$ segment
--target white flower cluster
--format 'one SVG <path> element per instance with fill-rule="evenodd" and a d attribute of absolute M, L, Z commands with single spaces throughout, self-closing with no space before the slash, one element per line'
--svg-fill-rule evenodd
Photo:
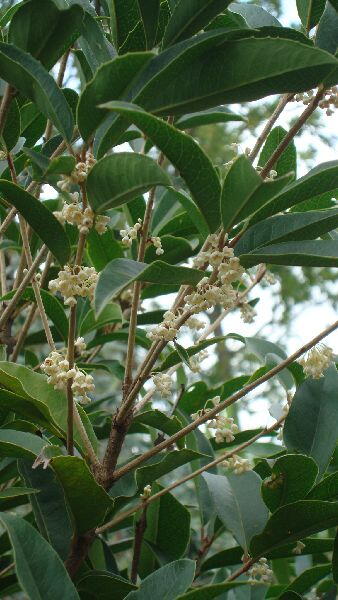
<path fill-rule="evenodd" d="M 66 265 L 63 270 L 59 271 L 58 278 L 50 281 L 49 284 L 49 289 L 53 292 L 59 291 L 65 299 L 65 304 L 68 306 L 75 306 L 76 302 L 75 296 L 88 297 L 92 302 L 98 277 L 98 272 L 92 267 L 75 266 L 73 267 Z"/>
<path fill-rule="evenodd" d="M 205 328 L 205 322 L 201 321 L 201 320 L 194 316 L 190 316 L 185 323 L 185 327 L 186 326 L 189 328 L 194 331 L 198 331 Z"/>
<path fill-rule="evenodd" d="M 269 568 L 267 560 L 265 557 L 261 557 L 256 564 L 252 566 L 248 572 L 249 580 L 248 582 L 252 585 L 256 584 L 271 583 L 273 580 L 273 571 Z"/>
<path fill-rule="evenodd" d="M 83 337 L 78 337 L 75 342 L 75 348 L 76 350 L 80 355 L 84 353 L 86 349 L 86 344 Z"/>
<path fill-rule="evenodd" d="M 303 542 L 299 541 L 297 541 L 296 544 L 297 545 L 293 548 L 292 553 L 296 555 L 300 555 L 305 547 L 305 544 Z"/>
<path fill-rule="evenodd" d="M 264 278 L 265 282 L 271 285 L 275 285 L 277 281 L 277 280 L 275 276 L 271 271 L 267 270 L 266 271 L 264 275 Z"/>
<path fill-rule="evenodd" d="M 81 371 L 75 365 L 71 370 L 69 367 L 69 362 L 61 352 L 56 351 L 52 351 L 44 361 L 41 366 L 42 371 L 47 374 L 47 382 L 53 385 L 55 389 L 65 390 L 69 379 L 73 380 L 71 387 L 74 395 L 75 400 L 83 404 L 90 402 L 90 399 L 87 394 L 94 391 L 95 388 L 92 376 Z"/>
<path fill-rule="evenodd" d="M 132 243 L 132 241 L 136 239 L 139 231 L 141 229 L 142 225 L 142 219 L 139 218 L 137 222 L 131 227 L 126 228 L 128 229 L 124 229 L 120 230 L 120 235 L 122 239 L 122 244 L 127 247 L 131 247 Z"/>
<path fill-rule="evenodd" d="M 167 397 L 171 395 L 172 381 L 172 379 L 170 375 L 163 373 L 158 373 L 152 376 L 153 382 L 157 391 L 161 394 L 162 397 Z"/>
<path fill-rule="evenodd" d="M 6 160 L 7 156 L 6 152 L 0 150 L 0 161 Z"/>
<path fill-rule="evenodd" d="M 273 170 L 270 170 L 268 175 L 266 176 L 265 180 L 268 181 L 272 181 L 276 178 L 278 174 L 276 170 L 272 169 Z M 261 166 L 257 166 L 256 169 L 256 170 L 259 174 L 263 169 L 263 167 Z"/>
<path fill-rule="evenodd" d="M 334 113 L 334 109 L 338 107 L 338 86 L 333 86 L 325 91 L 324 97 L 320 101 L 318 106 L 323 110 L 325 110 L 327 116 L 332 116 Z M 314 90 L 310 90 L 303 93 L 299 93 L 295 95 L 292 101 L 301 102 L 306 106 L 310 103 L 313 98 L 314 94 Z"/>
<path fill-rule="evenodd" d="M 207 423 L 207 428 L 216 430 L 215 435 L 215 439 L 216 443 L 221 443 L 225 441 L 229 443 L 235 440 L 234 434 L 238 432 L 238 426 L 234 422 L 233 418 L 225 417 L 221 415 L 216 415 L 216 417 Z"/>
<path fill-rule="evenodd" d="M 156 249 L 156 255 L 160 255 L 164 254 L 164 249 L 163 251 L 162 245 L 161 238 L 156 236 L 150 238 L 152 243 Z"/>
<path fill-rule="evenodd" d="M 257 313 L 253 307 L 248 303 L 247 299 L 243 299 L 240 305 L 240 307 L 241 317 L 244 323 L 250 323 L 254 322 L 255 318 L 257 315 Z"/>
<path fill-rule="evenodd" d="M 151 485 L 149 484 L 145 486 L 142 493 L 140 494 L 140 498 L 143 500 L 147 500 L 151 495 Z"/>
<path fill-rule="evenodd" d="M 317 379 L 323 376 L 325 370 L 329 367 L 333 357 L 333 350 L 324 344 L 320 344 L 320 345 L 313 348 L 306 354 L 307 355 L 298 361 L 303 367 L 304 372 L 306 376 L 315 378 Z"/>
<path fill-rule="evenodd" d="M 164 321 L 147 333 L 147 337 L 152 341 L 158 341 L 160 340 L 171 341 L 175 339 L 177 335 L 178 331 L 178 326 L 177 321 L 180 315 L 176 315 L 174 312 L 169 310 L 164 313 Z"/>
<path fill-rule="evenodd" d="M 251 470 L 252 468 L 249 460 L 241 457 L 237 455 L 234 455 L 228 459 L 223 461 L 222 465 L 229 469 L 233 470 L 234 473 L 239 475 Z"/>
<path fill-rule="evenodd" d="M 79 195 L 77 191 L 71 194 L 72 201 L 70 204 L 64 203 L 61 211 L 55 211 L 53 214 L 63 226 L 65 222 L 78 227 L 80 233 L 87 234 L 94 225 L 95 230 L 100 234 L 106 233 L 107 228 L 107 224 L 110 220 L 108 216 L 98 215 L 96 217 L 92 209 L 88 207 L 83 210 L 81 203 L 79 201 Z"/>
<path fill-rule="evenodd" d="M 195 373 L 200 373 L 201 371 L 201 362 L 207 358 L 208 356 L 208 351 L 206 350 L 201 350 L 200 352 L 193 356 L 189 358 L 190 367 L 191 371 Z"/>
<path fill-rule="evenodd" d="M 96 160 L 92 154 L 88 152 L 85 162 L 78 162 L 70 175 L 62 175 L 62 179 L 57 182 L 58 187 L 63 191 L 69 191 L 72 185 L 82 183 L 86 180 L 88 173 L 92 167 L 96 162 Z"/>

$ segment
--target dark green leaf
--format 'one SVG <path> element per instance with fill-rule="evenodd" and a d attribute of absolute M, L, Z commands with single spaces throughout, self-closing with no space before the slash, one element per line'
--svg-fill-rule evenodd
<path fill-rule="evenodd" d="M 288 454 L 277 459 L 273 466 L 271 476 L 263 481 L 262 486 L 262 495 L 265 502 L 272 513 L 282 505 L 291 503 L 304 498 L 310 490 L 314 484 L 318 473 L 318 468 L 315 462 L 309 457 L 299 454 Z"/>
<path fill-rule="evenodd" d="M 17 101 L 13 98 L 8 112 L 5 122 L 2 134 L 3 141 L 7 150 L 10 151 L 14 148 L 18 141 L 20 135 L 21 127 L 21 122 L 20 113 Z"/>
<path fill-rule="evenodd" d="M 14 498 L 23 495 L 37 494 L 39 491 L 38 489 L 21 487 L 10 487 L 0 492 L 0 500 L 11 498 Z"/>
<path fill-rule="evenodd" d="M 227 594 L 227 591 L 236 588 L 248 585 L 245 581 L 241 582 L 237 582 L 228 582 L 213 584 L 205 586 L 198 587 L 185 594 L 178 597 L 177 600 L 210 600 L 214 598 L 223 598 L 223 593 Z"/>
<path fill-rule="evenodd" d="M 198 32 L 229 5 L 230 0 L 178 0 L 175 7 L 172 15 L 167 25 L 163 39 L 163 47 L 167 47 L 187 38 Z"/>
<path fill-rule="evenodd" d="M 164 566 L 157 570 L 142 581 L 139 590 L 130 592 L 127 596 L 125 600 L 156 600 L 175 600 L 179 594 L 184 593 L 190 586 L 193 580 L 195 572 L 195 562 L 188 559 L 180 559 Z"/>
<path fill-rule="evenodd" d="M 95 212 L 102 212 L 110 208 L 116 207 L 128 202 L 142 193 L 146 192 L 152 187 L 157 185 L 170 186 L 171 182 L 169 177 L 154 160 L 149 157 L 140 154 L 132 153 L 118 153 L 104 158 L 97 162 L 89 173 L 86 184 L 89 202 Z"/>
<path fill-rule="evenodd" d="M 108 114 L 108 110 L 99 109 L 98 105 L 108 101 L 118 99 L 132 83 L 135 78 L 153 56 L 149 51 L 121 57 L 117 57 L 99 68 L 95 74 L 95 76 L 87 85 L 80 96 L 77 117 L 79 130 L 84 140 L 88 140 L 100 124 Z M 114 81 L 114 86 L 112 90 L 111 81 Z"/>
<path fill-rule="evenodd" d="M 215 231 L 220 224 L 219 201 L 221 188 L 218 176 L 210 161 L 198 144 L 189 136 L 176 130 L 173 126 L 147 113 L 137 106 L 120 102 L 111 102 L 105 106 L 129 119 L 149 137 L 172 163 L 185 181 L 195 201 L 209 225 L 211 231 Z"/>
<path fill-rule="evenodd" d="M 75 41 L 79 37 L 84 13 L 82 9 L 79 5 L 75 5 L 65 10 L 59 10 L 56 5 L 52 0 L 30 0 L 19 7 L 11 21 L 8 36 L 10 42 L 33 56 L 41 62 L 46 68 L 49 71 L 62 55 Z"/>
<path fill-rule="evenodd" d="M 274 245 L 262 247 L 247 254 L 240 255 L 240 261 L 243 266 L 250 267 L 262 263 L 295 266 L 299 266 L 338 267 L 338 241 L 318 241 L 286 242 Z"/>
<path fill-rule="evenodd" d="M 286 588 L 283 594 L 285 594 L 292 591 L 301 594 L 306 592 L 310 590 L 316 583 L 322 579 L 331 572 L 331 563 L 322 565 L 318 565 L 306 570 L 293 580 L 291 584 Z"/>
<path fill-rule="evenodd" d="M 252 165 L 250 161 L 246 156 L 242 155 L 232 164 L 225 178 L 222 189 L 221 204 L 222 220 L 225 230 L 229 230 L 233 226 L 249 216 L 266 204 L 273 197 L 284 188 L 288 181 L 288 177 L 284 177 L 271 182 L 264 182 Z"/>
<path fill-rule="evenodd" d="M 312 457 L 319 467 L 319 478 L 325 471 L 335 447 L 338 436 L 338 407 L 336 399 L 338 378 L 337 369 L 333 366 L 326 371 L 325 376 L 317 380 L 307 379 L 297 390 L 284 425 L 284 440 L 289 451 L 301 452 Z M 308 418 L 304 421 L 304 413 Z"/>
<path fill-rule="evenodd" d="M 182 130 L 200 126 L 218 123 L 225 123 L 235 121 L 245 121 L 245 118 L 238 114 L 234 113 L 227 108 L 222 106 L 184 115 L 178 118 L 175 122 L 175 127 Z"/>
<path fill-rule="evenodd" d="M 95 314 L 93 309 L 91 309 L 85 314 L 84 318 L 81 323 L 80 328 L 80 334 L 84 335 L 92 331 L 103 327 L 103 326 L 108 324 L 122 322 L 122 314 L 120 305 L 116 303 L 112 303 L 107 305 L 100 315 L 99 319 L 95 319 Z"/>
<path fill-rule="evenodd" d="M 45 173 L 43 174 L 46 176 L 60 174 L 70 174 L 74 170 L 76 163 L 75 157 L 71 156 L 61 156 L 55 158 L 50 161 Z"/>
<path fill-rule="evenodd" d="M 39 201 L 33 196 L 12 182 L 5 180 L 0 180 L 0 192 L 6 199 L 10 203 L 16 208 L 59 261 L 62 266 L 68 261 L 70 253 L 70 246 L 68 238 L 63 228 L 51 212 Z"/>
<path fill-rule="evenodd" d="M 255 249 L 272 243 L 303 240 L 315 239 L 323 234 L 333 230 L 338 226 L 338 208 L 319 211 L 311 211 L 281 215 L 276 215 L 254 225 L 247 230 L 235 246 L 235 254 L 238 256 L 248 253 Z"/>
<path fill-rule="evenodd" d="M 176 237 L 168 235 L 161 237 L 162 248 L 164 251 L 163 258 L 165 258 L 166 263 L 175 264 L 186 261 L 194 252 L 191 246 L 187 240 L 181 237 Z M 156 248 L 152 245 L 146 249 L 144 262 L 150 263 L 158 259 L 158 255 L 156 253 Z"/>
<path fill-rule="evenodd" d="M 318 24 L 325 7 L 326 0 L 296 0 L 298 13 L 301 21 L 305 29 L 308 31 Z"/>
<path fill-rule="evenodd" d="M 324 530 L 331 527 L 335 527 L 338 523 L 338 502 L 327 502 L 315 500 L 303 500 L 295 502 L 291 505 L 286 505 L 278 509 L 270 518 L 262 534 L 254 537 L 251 543 L 251 554 L 255 557 L 264 556 L 273 550 L 290 542 L 295 542 L 307 536 Z"/>
<path fill-rule="evenodd" d="M 281 23 L 272 15 L 268 12 L 259 6 L 255 4 L 249 4 L 245 3 L 241 4 L 237 3 L 231 3 L 229 6 L 229 10 L 234 13 L 241 15 L 245 20 L 249 27 L 256 28 L 266 26 L 274 26 L 281 27 Z"/>
<path fill-rule="evenodd" d="M 96 598 L 98 600 L 110 600 L 114 597 L 114 600 L 123 600 L 128 592 L 136 588 L 133 584 L 119 576 L 108 572 L 100 571 L 90 571 L 82 577 L 77 584 L 77 589 L 81 592 L 85 592 Z"/>
<path fill-rule="evenodd" d="M 7 429 L 0 431 L 0 448 L 3 456 L 12 456 L 16 458 L 31 458 L 35 459 L 40 452 L 42 448 L 46 445 L 46 441 L 36 435 L 27 432 L 23 432 L 14 430 Z"/>
<path fill-rule="evenodd" d="M 123 255 L 123 251 L 120 245 L 114 237 L 112 231 L 108 230 L 103 234 L 99 234 L 92 228 L 87 238 L 87 250 L 90 260 L 97 271 L 101 271 L 107 264 L 107 263 L 116 258 L 121 258 Z"/>
<path fill-rule="evenodd" d="M 244 553 L 248 551 L 250 540 L 258 533 L 262 531 L 268 518 L 268 511 L 262 500 L 260 493 L 261 480 L 259 476 L 251 470 L 240 475 L 230 474 L 226 476 L 222 476 L 205 473 L 203 476 L 206 481 L 218 515 L 221 520 L 234 536 L 243 549 Z"/>
<path fill-rule="evenodd" d="M 142 490 L 147 485 L 158 479 L 164 475 L 183 465 L 188 463 L 202 456 L 200 453 L 189 449 L 183 449 L 181 450 L 175 450 L 165 455 L 157 463 L 138 468 L 136 472 L 136 480 L 138 489 Z"/>
<path fill-rule="evenodd" d="M 142 21 L 146 40 L 147 48 L 151 49 L 155 42 L 158 25 L 159 14 L 160 8 L 160 0 L 137 0 L 138 6 Z"/>
<path fill-rule="evenodd" d="M 155 261 L 149 265 L 128 259 L 115 259 L 109 263 L 101 273 L 95 291 L 95 308 L 97 315 L 100 313 L 110 300 L 114 297 L 125 287 L 136 280 L 154 283 L 160 281 L 165 284 L 179 284 L 196 285 L 200 279 L 204 276 L 203 272 L 196 269 L 172 266 L 161 261 Z"/>
<path fill-rule="evenodd" d="M 55 600 L 79 600 L 78 594 L 60 558 L 44 538 L 25 520 L 15 515 L 6 513 L 0 513 L 0 519 L 7 531 L 13 548 L 17 577 L 22 588 L 27 597 L 36 600 L 44 600 L 49 597 Z"/>
<path fill-rule="evenodd" d="M 338 583 L 338 530 L 335 538 L 333 554 L 332 561 L 332 567 L 333 579 L 335 583 Z"/>
<path fill-rule="evenodd" d="M 295 179 L 297 171 L 297 154 L 294 141 L 292 141 L 283 152 L 275 164 L 274 169 L 277 173 L 279 177 L 293 172 Z M 262 167 L 266 164 L 273 153 L 287 134 L 287 132 L 282 126 L 274 127 L 267 138 L 259 157 L 258 165 Z"/>
<path fill-rule="evenodd" d="M 326 476 L 325 476 L 323 480 L 318 483 L 309 493 L 307 496 L 307 499 L 330 500 L 338 499 L 338 471 L 331 474 Z"/>
<path fill-rule="evenodd" d="M 59 132 L 70 142 L 73 134 L 74 122 L 71 110 L 63 94 L 52 77 L 40 62 L 24 51 L 10 44 L 0 42 L 0 76 L 6 81 L 16 88 L 25 96 L 34 102 L 39 109 L 45 116 L 51 120 Z"/>
<path fill-rule="evenodd" d="M 114 40 L 114 44 L 120 54 L 123 46 L 125 44 L 130 34 L 140 25 L 140 16 L 138 0 L 112 0 L 109 4 L 109 9 L 111 17 L 111 27 Z M 145 38 L 143 28 L 141 25 L 141 38 L 145 46 Z"/>
<path fill-rule="evenodd" d="M 101 524 L 108 510 L 112 508 L 113 504 L 113 500 L 95 480 L 92 474 L 84 460 L 78 457 L 70 456 L 60 456 L 53 459 L 51 463 L 54 470 L 63 488 L 72 516 L 77 533 L 82 534 L 96 527 Z"/>
<path fill-rule="evenodd" d="M 337 50 L 338 46 L 338 13 L 333 6 L 327 3 L 325 10 L 321 18 L 317 29 L 316 38 L 316 46 L 333 54 L 335 54 Z M 322 3 L 325 5 L 325 2 Z"/>
<path fill-rule="evenodd" d="M 114 49 L 108 40 L 102 28 L 93 16 L 86 10 L 83 21 L 81 31 L 81 35 L 77 42 L 81 49 L 85 61 L 93 75 L 101 65 L 101 64 L 111 60 L 115 53 Z M 81 64 L 85 64 L 83 60 Z"/>
<path fill-rule="evenodd" d="M 147 425 L 165 433 L 168 435 L 172 435 L 178 431 L 182 428 L 182 424 L 176 416 L 169 417 L 164 413 L 156 409 L 138 413 L 134 418 L 134 423 L 141 423 Z"/>

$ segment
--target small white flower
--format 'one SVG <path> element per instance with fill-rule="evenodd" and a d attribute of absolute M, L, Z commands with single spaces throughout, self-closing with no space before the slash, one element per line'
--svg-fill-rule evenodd
<path fill-rule="evenodd" d="M 297 541 L 296 544 L 297 545 L 293 548 L 292 553 L 297 555 L 301 554 L 304 548 L 305 548 L 305 544 L 303 542 L 299 541 Z"/>
<path fill-rule="evenodd" d="M 249 460 L 241 457 L 237 455 L 234 455 L 228 459 L 223 461 L 222 464 L 225 467 L 234 471 L 234 473 L 239 475 L 245 472 L 252 470 L 252 467 Z"/>
<path fill-rule="evenodd" d="M 142 493 L 140 494 L 140 498 L 143 500 L 147 500 L 151 495 L 151 484 L 150 486 L 149 484 L 145 486 Z"/>
<path fill-rule="evenodd" d="M 157 391 L 159 391 L 162 397 L 167 397 L 171 395 L 172 383 L 172 379 L 170 375 L 163 373 L 158 373 L 152 376 L 153 382 Z"/>
<path fill-rule="evenodd" d="M 248 583 L 252 585 L 261 584 L 265 584 L 273 582 L 273 571 L 269 568 L 266 557 L 262 557 L 256 564 L 251 567 L 247 574 L 249 577 Z"/>
<path fill-rule="evenodd" d="M 333 359 L 333 350 L 324 344 L 321 344 L 311 349 L 304 357 L 299 360 L 299 362 L 303 367 L 304 372 L 306 376 L 311 377 L 318 379 L 324 375 L 324 371 L 329 367 Z"/>

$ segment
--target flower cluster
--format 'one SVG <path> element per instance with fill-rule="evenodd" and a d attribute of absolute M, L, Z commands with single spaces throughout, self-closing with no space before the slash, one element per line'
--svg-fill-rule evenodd
<path fill-rule="evenodd" d="M 59 271 L 58 278 L 49 282 L 49 289 L 53 292 L 59 291 L 65 299 L 65 304 L 68 306 L 75 306 L 76 302 L 75 296 L 88 297 L 92 301 L 93 299 L 95 288 L 98 278 L 98 274 L 95 269 L 92 267 L 75 266 L 73 267 L 66 265 L 63 270 Z"/>
<path fill-rule="evenodd" d="M 305 544 L 303 542 L 299 541 L 297 541 L 296 544 L 297 545 L 293 548 L 292 553 L 296 555 L 300 555 L 305 547 Z"/>
<path fill-rule="evenodd" d="M 195 373 L 200 373 L 201 371 L 201 362 L 207 358 L 208 356 L 208 351 L 206 350 L 201 350 L 200 352 L 193 356 L 189 358 L 190 367 L 191 371 Z"/>
<path fill-rule="evenodd" d="M 140 494 L 140 498 L 143 500 L 147 500 L 151 495 L 151 485 L 149 484 L 145 486 L 142 493 Z"/>
<path fill-rule="evenodd" d="M 222 465 L 229 469 L 233 470 L 234 473 L 239 475 L 252 469 L 250 462 L 248 459 L 241 458 L 241 457 L 237 455 L 234 455 L 228 459 L 223 461 Z"/>
<path fill-rule="evenodd" d="M 269 568 L 267 560 L 265 557 L 261 557 L 256 564 L 252 566 L 248 572 L 249 579 L 249 583 L 253 585 L 258 584 L 271 583 L 273 579 L 273 571 Z"/>
<path fill-rule="evenodd" d="M 132 241 L 136 239 L 139 231 L 141 229 L 142 225 L 142 219 L 139 218 L 137 222 L 131 227 L 126 228 L 128 229 L 124 229 L 120 230 L 120 235 L 122 239 L 122 244 L 127 247 L 131 247 L 132 243 Z"/>
<path fill-rule="evenodd" d="M 81 371 L 75 365 L 71 370 L 69 367 L 69 362 L 62 352 L 52 351 L 44 361 L 41 366 L 41 370 L 48 375 L 47 382 L 53 385 L 55 389 L 65 390 L 67 385 L 67 380 L 73 379 L 71 388 L 73 392 L 75 400 L 83 404 L 90 402 L 90 399 L 87 394 L 94 391 L 95 388 L 92 376 Z"/>
<path fill-rule="evenodd" d="M 161 239 L 160 237 L 152 237 L 150 238 L 152 243 L 156 249 L 156 255 L 160 255 L 164 254 L 164 249 L 163 251 Z"/>
<path fill-rule="evenodd" d="M 70 175 L 62 175 L 62 179 L 57 182 L 58 187 L 63 191 L 69 191 L 72 185 L 77 184 L 81 184 L 86 180 L 88 173 L 94 164 L 95 164 L 96 160 L 92 154 L 88 152 L 85 162 L 78 162 L 73 170 Z"/>
<path fill-rule="evenodd" d="M 319 378 L 323 376 L 325 370 L 329 367 L 333 357 L 333 350 L 324 344 L 320 344 L 320 345 L 313 348 L 306 354 L 307 355 L 298 361 L 303 367 L 305 375 L 311 377 L 315 378 Z"/>
<path fill-rule="evenodd" d="M 256 318 L 257 313 L 254 308 L 250 305 L 247 299 L 243 299 L 241 302 L 240 307 L 241 317 L 244 323 L 250 323 L 254 322 L 255 316 Z"/>
<path fill-rule="evenodd" d="M 190 329 L 194 331 L 198 331 L 205 328 L 205 322 L 202 321 L 196 317 L 194 316 L 190 316 L 185 323 L 186 326 Z"/>
<path fill-rule="evenodd" d="M 207 428 L 216 430 L 215 435 L 215 439 L 216 443 L 222 443 L 224 440 L 228 443 L 233 442 L 235 438 L 234 434 L 238 432 L 238 426 L 234 423 L 234 419 L 220 415 L 216 415 L 211 421 L 207 423 Z"/>
<path fill-rule="evenodd" d="M 78 337 L 75 342 L 75 348 L 78 353 L 80 355 L 84 353 L 86 349 L 86 344 L 83 337 Z"/>
<path fill-rule="evenodd" d="M 0 161 L 6 160 L 7 156 L 6 152 L 0 150 Z"/>
<path fill-rule="evenodd" d="M 169 310 L 164 313 L 164 321 L 147 333 L 147 337 L 152 341 L 158 341 L 160 340 L 171 341 L 175 339 L 177 335 L 178 331 L 178 326 L 177 321 L 180 315 L 176 315 L 175 312 Z"/>
<path fill-rule="evenodd" d="M 318 106 L 323 110 L 325 110 L 327 116 L 332 116 L 334 113 L 334 109 L 338 107 L 338 86 L 334 86 L 326 89 L 324 96 L 320 101 Z M 303 93 L 299 93 L 295 95 L 292 101 L 302 102 L 305 106 L 309 104 L 313 98 L 314 94 L 313 89 Z"/>
<path fill-rule="evenodd" d="M 81 234 L 88 234 L 89 230 L 94 226 L 95 230 L 100 234 L 106 233 L 107 228 L 107 224 L 110 220 L 108 216 L 98 215 L 96 217 L 92 209 L 88 207 L 83 210 L 81 203 L 79 201 L 79 195 L 77 191 L 71 194 L 72 201 L 70 204 L 64 203 L 61 211 L 55 211 L 54 214 L 61 224 L 68 223 L 78 227 Z"/>
<path fill-rule="evenodd" d="M 170 375 L 163 373 L 158 373 L 152 376 L 153 382 L 157 391 L 161 394 L 162 397 L 167 397 L 171 395 L 172 381 L 172 379 Z"/>
<path fill-rule="evenodd" d="M 277 281 L 277 280 L 275 276 L 271 271 L 267 270 L 266 271 L 264 275 L 264 278 L 265 282 L 271 285 L 275 285 Z"/>

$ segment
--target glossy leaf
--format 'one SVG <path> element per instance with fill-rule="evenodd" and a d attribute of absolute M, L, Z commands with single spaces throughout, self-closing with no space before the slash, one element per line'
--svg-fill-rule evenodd
<path fill-rule="evenodd" d="M 296 147 L 294 141 L 292 141 L 283 152 L 275 164 L 274 169 L 277 173 L 278 177 L 291 173 L 293 173 L 295 179 L 297 171 L 297 156 Z M 282 126 L 278 126 L 273 128 L 268 136 L 260 154 L 258 162 L 258 165 L 262 167 L 266 164 L 273 153 L 287 134 L 287 132 Z"/>
<path fill-rule="evenodd" d="M 164 455 L 159 462 L 153 464 L 138 468 L 136 472 L 136 481 L 139 489 L 142 490 L 145 486 L 149 484 L 175 469 L 196 459 L 202 456 L 200 453 L 189 449 L 183 449 L 181 450 L 176 450 Z"/>
<path fill-rule="evenodd" d="M 324 10 L 325 6 L 325 0 L 296 0 L 297 7 L 298 13 L 304 28 L 308 31 L 317 25 Z"/>
<path fill-rule="evenodd" d="M 69 141 L 72 139 L 74 123 L 71 110 L 62 92 L 57 85 L 52 77 L 39 61 L 26 52 L 10 44 L 0 42 L 0 76 L 6 81 L 16 88 L 25 96 L 34 102 L 42 113 L 51 120 L 60 133 Z"/>
<path fill-rule="evenodd" d="M 112 102 L 105 106 L 127 118 L 143 131 L 157 146 L 172 163 L 185 181 L 195 201 L 212 231 L 218 227 L 220 223 L 219 207 L 220 185 L 218 176 L 210 161 L 198 144 L 190 137 L 178 131 L 171 125 L 145 112 L 138 106 L 120 102 Z"/>
<path fill-rule="evenodd" d="M 151 49 L 155 43 L 156 35 L 158 27 L 158 23 L 160 8 L 160 0 L 137 0 L 139 10 L 142 22 L 145 35 L 147 48 Z"/>
<path fill-rule="evenodd" d="M 62 266 L 68 261 L 70 253 L 70 246 L 68 238 L 63 228 L 52 213 L 39 201 L 33 196 L 12 182 L 2 179 L 0 182 L 0 194 L 10 203 L 16 208 L 59 261 Z"/>
<path fill-rule="evenodd" d="M 150 597 L 153 600 L 175 600 L 178 594 L 184 593 L 190 586 L 193 580 L 195 572 L 195 562 L 188 559 L 180 559 L 164 566 L 157 570 L 142 581 L 139 590 L 130 592 L 126 597 L 126 600 L 149 600 Z"/>
<path fill-rule="evenodd" d="M 328 502 L 316 500 L 303 500 L 295 502 L 291 505 L 286 505 L 280 508 L 270 517 L 262 534 L 255 536 L 252 540 L 250 545 L 252 556 L 256 557 L 263 556 L 282 545 L 302 539 L 307 536 L 324 530 L 330 527 L 335 527 L 338 523 L 338 502 Z"/>
<path fill-rule="evenodd" d="M 169 177 L 154 160 L 149 157 L 140 154 L 132 153 L 118 153 L 104 158 L 96 163 L 88 176 L 86 184 L 89 202 L 95 212 L 102 212 L 110 208 L 120 206 L 136 197 L 141 193 L 144 193 L 152 187 L 157 185 L 170 186 L 171 182 Z"/>
<path fill-rule="evenodd" d="M 260 493 L 260 485 L 261 481 L 258 475 L 251 470 L 240 475 L 230 474 L 226 476 L 213 475 L 207 472 L 203 476 L 207 484 L 218 515 L 221 520 L 234 536 L 245 552 L 247 552 L 249 547 L 250 541 L 256 534 L 262 531 L 268 518 L 268 511 L 262 500 Z"/>
<path fill-rule="evenodd" d="M 318 241 L 285 242 L 273 245 L 264 246 L 255 250 L 250 253 L 241 255 L 240 260 L 241 264 L 246 267 L 250 267 L 262 263 L 293 266 L 330 267 L 338 267 L 338 241 L 323 241 Z"/>
<path fill-rule="evenodd" d="M 79 596 L 60 558 L 44 538 L 25 520 L 15 515 L 1 512 L 0 519 L 7 531 L 13 548 L 17 576 L 21 586 L 28 598 L 33 598 L 37 600 L 43 600 L 50 596 L 57 600 L 79 600 Z"/>
<path fill-rule="evenodd" d="M 77 533 L 82 534 L 96 527 L 102 523 L 106 513 L 113 505 L 113 501 L 103 488 L 96 482 L 92 474 L 84 460 L 78 457 L 68 456 L 60 456 L 53 459 L 51 463 L 54 470 L 63 488 L 72 516 Z"/>
<path fill-rule="evenodd" d="M 290 451 L 301 452 L 313 458 L 317 464 L 320 478 L 325 471 L 335 447 L 338 436 L 338 408 L 336 400 L 336 392 L 338 380 L 337 369 L 333 366 L 326 371 L 325 376 L 317 380 L 307 379 L 297 390 L 284 425 L 284 440 L 287 447 Z M 304 420 L 305 411 L 309 418 Z"/>
<path fill-rule="evenodd" d="M 235 247 L 235 254 L 238 255 L 246 254 L 257 248 L 273 243 L 314 239 L 326 233 L 335 229 L 338 225 L 338 209 L 334 209 L 277 215 L 266 219 L 250 227 L 239 240 Z"/>
<path fill-rule="evenodd" d="M 11 20 L 8 34 L 9 38 L 9 42 L 20 48 L 33 56 L 41 62 L 46 68 L 49 71 L 62 55 L 76 40 L 80 34 L 84 12 L 79 5 L 75 5 L 60 11 L 53 0 L 31 0 L 21 5 Z"/>
<path fill-rule="evenodd" d="M 160 281 L 165 284 L 180 284 L 196 285 L 200 279 L 204 276 L 203 272 L 196 269 L 181 267 L 175 267 L 160 261 L 155 261 L 149 265 L 127 259 L 115 259 L 109 263 L 101 273 L 95 291 L 95 308 L 97 316 L 112 298 L 116 296 L 124 287 L 136 280 L 154 283 Z"/>
<path fill-rule="evenodd" d="M 98 105 L 108 101 L 119 99 L 132 83 L 134 78 L 139 74 L 153 55 L 149 51 L 126 56 L 116 57 L 109 62 L 102 65 L 96 72 L 94 77 L 86 86 L 80 96 L 77 112 L 78 127 L 84 140 L 88 140 L 100 124 L 108 114 L 108 111 L 98 107 Z M 112 90 L 111 81 L 114 81 L 114 86 Z"/>
<path fill-rule="evenodd" d="M 272 513 L 282 505 L 291 503 L 301 499 L 304 499 L 314 484 L 318 474 L 318 468 L 315 462 L 309 457 L 299 454 L 287 454 L 277 459 L 273 466 L 271 476 L 263 481 L 262 486 L 262 495 L 265 502 Z"/>
<path fill-rule="evenodd" d="M 184 115 L 178 118 L 175 122 L 175 127 L 182 130 L 205 125 L 220 123 L 224 123 L 236 121 L 245 121 L 245 118 L 238 114 L 234 113 L 227 108 L 220 105 L 219 107 L 213 108 Z"/>
<path fill-rule="evenodd" d="M 167 25 L 163 39 L 163 47 L 166 47 L 185 39 L 198 32 L 229 5 L 230 0 L 178 0 L 174 9 L 172 16 Z"/>
<path fill-rule="evenodd" d="M 287 185 L 288 178 L 283 178 L 269 182 L 264 182 L 252 165 L 250 161 L 246 156 L 242 155 L 232 164 L 225 178 L 223 185 L 221 199 L 221 208 L 223 227 L 227 230 L 252 214 L 267 203 L 273 197 Z M 236 203 L 232 200 L 236 197 Z"/>

